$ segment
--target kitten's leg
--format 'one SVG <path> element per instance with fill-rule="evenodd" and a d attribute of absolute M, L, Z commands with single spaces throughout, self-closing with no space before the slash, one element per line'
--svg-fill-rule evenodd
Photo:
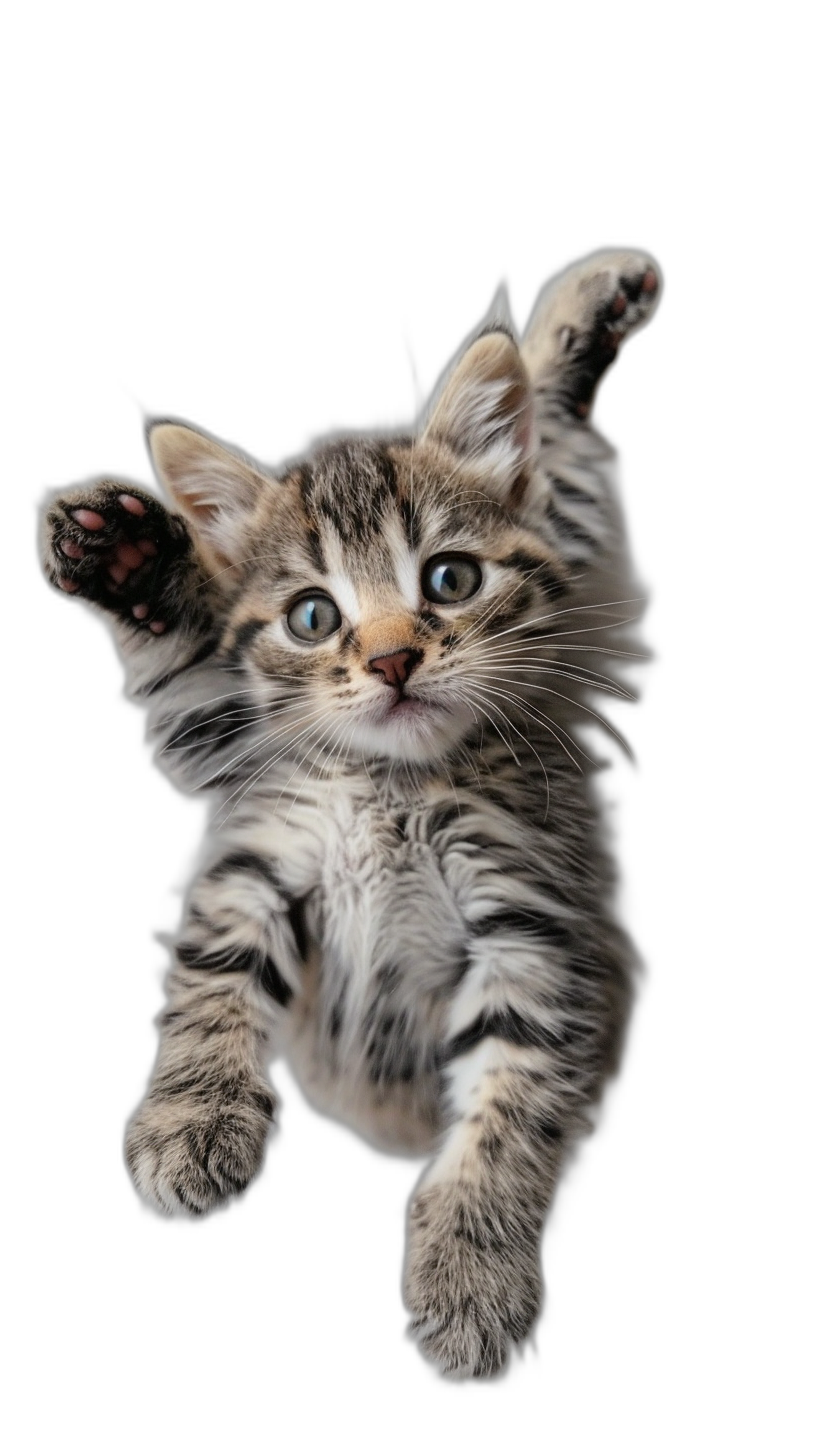
<path fill-rule="evenodd" d="M 558 1169 L 563 1132 L 559 1124 L 542 1113 L 536 1128 L 536 1106 L 530 1102 L 530 1082 L 550 1070 L 545 1057 L 518 1049 L 498 1038 L 487 1038 L 468 1056 L 462 1055 L 452 1068 L 454 1123 L 435 1162 L 421 1183 L 410 1210 L 405 1300 L 414 1318 L 413 1328 L 425 1353 L 448 1374 L 489 1375 L 503 1366 L 511 1343 L 526 1337 L 538 1313 L 542 1294 L 539 1244 L 545 1209 L 549 1203 Z"/>
<path fill-rule="evenodd" d="M 614 359 L 625 337 L 648 320 L 660 293 L 660 277 L 656 263 L 644 252 L 602 251 L 572 267 L 546 287 L 535 308 L 520 348 L 535 389 L 542 402 L 578 419 L 587 419 L 599 380 Z"/>
<path fill-rule="evenodd" d="M 182 517 L 170 514 L 156 498 L 141 489 L 108 480 L 61 494 L 48 506 L 43 517 L 42 548 L 44 570 L 51 583 L 65 593 L 91 601 L 112 616 L 126 661 L 131 691 L 139 693 L 200 656 L 214 633 L 215 594 Z"/>
<path fill-rule="evenodd" d="M 620 552 L 621 526 L 614 490 L 608 476 L 609 448 L 588 424 L 595 389 L 627 334 L 648 320 L 660 295 L 658 267 L 646 253 L 606 250 L 573 266 L 546 287 L 537 303 L 520 348 L 534 388 L 538 442 L 537 465 L 523 507 L 527 525 L 540 532 L 574 573 L 579 595 L 576 604 L 624 599 L 636 595 Z M 596 570 L 603 561 L 603 575 Z"/>
<path fill-rule="evenodd" d="M 260 1165 L 275 1103 L 264 1069 L 271 1038 L 298 981 L 300 961 L 291 904 L 272 866 L 253 854 L 234 851 L 223 858 L 196 884 L 168 986 L 168 1004 L 161 1020 L 161 1044 L 147 1095 L 127 1128 L 126 1159 L 138 1189 L 165 1211 L 202 1212 L 245 1187 Z"/>
<path fill-rule="evenodd" d="M 186 606 L 183 589 L 184 567 L 192 551 L 189 536 L 181 517 L 171 516 L 157 500 L 145 492 L 111 481 L 104 481 L 92 486 L 76 489 L 57 498 L 46 511 L 45 570 L 52 583 L 65 592 L 92 601 L 136 631 L 158 635 L 175 626 Z"/>
<path fill-rule="evenodd" d="M 597 965 L 567 981 L 564 953 L 552 943 L 568 933 L 551 924 L 548 946 L 512 926 L 532 918 L 529 903 L 506 911 L 507 930 L 498 927 L 475 942 L 468 970 L 452 1008 L 450 1039 L 443 1056 L 447 1063 L 449 1128 L 437 1156 L 419 1185 L 410 1213 L 405 1296 L 422 1349 L 448 1373 L 490 1375 L 504 1363 L 511 1344 L 527 1336 L 541 1303 L 540 1235 L 567 1142 L 581 1125 L 581 1114 L 597 1092 L 610 1050 L 610 998 Z"/>

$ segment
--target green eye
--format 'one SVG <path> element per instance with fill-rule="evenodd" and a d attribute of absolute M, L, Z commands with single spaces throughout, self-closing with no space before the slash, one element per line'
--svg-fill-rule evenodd
<path fill-rule="evenodd" d="M 323 594 L 313 593 L 300 599 L 289 610 L 286 619 L 289 630 L 298 640 L 309 643 L 316 643 L 324 640 L 337 631 L 341 623 L 340 612 L 331 598 Z"/>
<path fill-rule="evenodd" d="M 426 564 L 422 574 L 422 589 L 426 599 L 439 604 L 453 603 L 464 600 L 475 594 L 482 582 L 482 573 L 477 561 L 462 555 L 438 556 Z"/>

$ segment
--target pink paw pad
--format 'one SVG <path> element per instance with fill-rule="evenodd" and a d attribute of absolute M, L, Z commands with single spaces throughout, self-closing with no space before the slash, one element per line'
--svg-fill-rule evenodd
<path fill-rule="evenodd" d="M 144 620 L 147 616 L 149 611 L 149 607 L 147 603 L 141 603 L 133 606 L 132 611 L 133 616 L 138 620 Z"/>
<path fill-rule="evenodd" d="M 162 633 L 166 630 L 166 624 L 161 621 L 151 621 L 149 624 L 149 630 L 158 635 Z"/>
<path fill-rule="evenodd" d="M 138 546 L 128 542 L 120 543 L 116 548 L 116 556 L 119 563 L 129 569 L 135 569 L 141 566 L 144 561 L 144 556 Z"/>
<path fill-rule="evenodd" d="M 139 516 L 144 515 L 146 510 L 144 503 L 134 496 L 126 493 L 118 496 L 118 500 L 122 507 L 130 513 Z"/>
<path fill-rule="evenodd" d="M 100 530 L 104 527 L 105 523 L 104 517 L 97 512 L 86 508 L 79 508 L 72 512 L 73 519 L 80 525 L 86 529 L 92 531 Z"/>
<path fill-rule="evenodd" d="M 68 538 L 60 542 L 60 549 L 64 555 L 74 560 L 79 560 L 83 558 L 85 554 L 84 549 L 76 542 Z"/>

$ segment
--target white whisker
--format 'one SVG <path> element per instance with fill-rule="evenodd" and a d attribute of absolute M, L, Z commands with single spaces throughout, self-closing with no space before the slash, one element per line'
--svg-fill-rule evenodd
<path fill-rule="evenodd" d="M 239 790 L 235 790 L 222 804 L 223 809 L 235 798 L 234 806 L 220 822 L 218 827 L 222 828 L 244 797 L 263 775 L 283 757 L 294 749 L 295 745 L 310 734 L 324 721 L 332 710 L 316 713 L 316 720 L 265 762 L 258 770 L 252 773 Z"/>
<path fill-rule="evenodd" d="M 572 672 L 564 670 L 564 665 L 550 661 L 534 662 L 512 659 L 497 661 L 478 659 L 471 663 L 466 664 L 468 671 L 474 671 L 493 673 L 517 667 L 526 673 L 564 677 L 600 691 L 605 691 L 629 701 L 634 701 L 633 694 L 620 685 L 589 668 L 583 669 L 574 668 Z"/>
<path fill-rule="evenodd" d="M 539 764 L 544 777 L 547 796 L 545 819 L 549 816 L 549 777 L 546 769 L 537 751 L 531 741 L 502 709 L 499 705 L 491 702 L 491 706 L 503 719 L 508 725 L 522 740 L 533 754 Z M 481 707 L 481 711 L 486 712 L 483 702 L 479 702 L 479 695 L 474 692 L 474 702 Z"/>
<path fill-rule="evenodd" d="M 567 754 L 579 772 L 582 772 L 581 766 L 562 742 L 558 734 L 562 733 L 572 743 L 578 753 L 594 766 L 594 761 L 561 724 L 556 723 L 546 715 L 533 708 L 524 698 L 514 693 L 510 693 L 478 680 L 476 685 L 484 692 L 490 694 L 490 702 L 495 695 L 505 700 L 522 706 L 527 714 L 542 725 L 546 727 Z M 471 687 L 475 686 L 470 679 L 464 679 Z"/>

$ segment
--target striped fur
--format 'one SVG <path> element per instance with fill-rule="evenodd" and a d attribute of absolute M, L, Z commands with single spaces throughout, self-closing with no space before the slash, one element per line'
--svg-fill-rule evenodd
<path fill-rule="evenodd" d="M 629 995 L 629 948 L 609 913 L 610 879 L 576 727 L 589 721 L 594 690 L 620 691 L 612 669 L 630 594 L 607 470 L 608 450 L 588 422 L 594 390 L 624 335 L 646 318 L 658 295 L 657 269 L 643 254 L 608 253 L 575 266 L 544 293 L 519 347 L 505 325 L 484 329 L 451 370 L 420 428 L 410 438 L 338 440 L 277 475 L 180 423 L 157 423 L 149 437 L 158 476 L 178 506 L 173 515 L 152 494 L 108 480 L 59 496 L 45 512 L 42 555 L 51 581 L 107 610 L 116 625 L 133 697 L 144 702 L 164 765 L 180 783 L 211 795 L 214 826 L 177 943 L 153 1080 L 127 1134 L 127 1159 L 138 1188 L 164 1210 L 202 1212 L 245 1186 L 259 1167 L 275 1102 L 265 1071 L 272 1053 L 286 1054 L 312 1100 L 386 1146 L 434 1153 L 411 1207 L 405 1295 L 422 1349 L 447 1372 L 488 1374 L 527 1333 L 540 1305 L 539 1237 L 560 1165 L 616 1057 Z M 334 602 L 337 630 L 314 642 L 294 636 L 293 605 L 318 593 Z M 435 600 L 434 562 L 448 584 L 479 578 L 471 596 Z"/>

